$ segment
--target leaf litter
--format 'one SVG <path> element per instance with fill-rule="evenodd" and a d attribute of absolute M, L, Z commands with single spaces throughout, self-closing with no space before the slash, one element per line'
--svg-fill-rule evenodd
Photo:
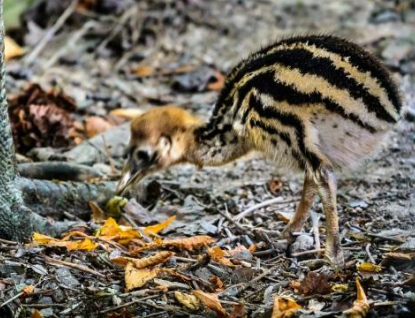
<path fill-rule="evenodd" d="M 309 243 L 305 250 L 286 250 L 287 244 L 277 236 L 292 216 L 302 187 L 299 178 L 289 178 L 260 158 L 243 161 L 218 169 L 205 169 L 201 173 L 185 167 L 154 176 L 152 185 L 145 183 L 135 197 L 137 205 L 121 204 L 118 200 L 108 209 L 91 204 L 94 213 L 93 222 L 82 226 L 58 239 L 35 234 L 32 245 L 22 246 L 1 240 L 0 299 L 10 300 L 23 290 L 12 286 L 35 286 L 34 292 L 6 304 L 17 310 L 28 308 L 26 316 L 93 316 L 123 317 L 157 315 L 164 317 L 200 316 L 259 317 L 318 317 L 333 315 L 354 317 L 411 315 L 413 311 L 415 252 L 413 248 L 413 214 L 407 212 L 414 208 L 413 149 L 405 140 L 413 140 L 414 126 L 405 120 L 376 161 L 368 166 L 365 173 L 345 174 L 339 180 L 339 207 L 347 269 L 339 273 L 330 270 L 315 247 L 311 224 L 307 224 L 301 236 Z M 78 1 L 73 14 L 31 66 L 21 62 L 25 57 L 11 56 L 8 65 L 11 115 L 19 153 L 30 157 L 29 150 L 47 146 L 69 148 L 90 143 L 89 136 L 96 135 L 102 141 L 101 132 L 120 124 L 114 117 L 129 120 L 149 107 L 172 104 L 186 108 L 205 118 L 211 113 L 217 92 L 224 84 L 224 75 L 241 55 L 257 48 L 259 43 L 301 30 L 330 30 L 343 36 L 356 38 L 402 75 L 403 90 L 413 96 L 414 59 L 411 51 L 413 10 L 399 10 L 385 1 L 380 1 L 380 7 L 357 1 L 305 1 L 298 5 L 290 1 L 268 2 L 245 1 L 231 6 L 232 12 L 220 2 L 184 1 L 88 1 Z M 65 10 L 64 1 L 45 0 L 46 6 L 33 8 L 22 16 L 26 30 L 21 31 L 27 40 L 15 39 L 28 53 Z M 129 139 L 127 135 L 112 141 L 106 138 L 108 149 L 99 148 L 91 164 L 109 165 L 109 160 L 114 158 L 116 169 L 121 169 L 121 143 Z M 279 203 L 257 208 L 249 216 L 236 221 L 237 215 L 258 204 L 280 196 L 284 199 Z M 322 216 L 319 227 L 322 244 L 325 236 Z M 388 33 L 387 23 L 394 23 L 394 33 Z M 321 206 L 317 203 L 313 206 L 317 214 L 321 214 Z M 87 25 L 92 16 L 98 28 Z M 257 39 L 251 42 L 249 34 L 256 34 Z M 315 22 L 315 13 L 319 18 L 318 29 Z"/>

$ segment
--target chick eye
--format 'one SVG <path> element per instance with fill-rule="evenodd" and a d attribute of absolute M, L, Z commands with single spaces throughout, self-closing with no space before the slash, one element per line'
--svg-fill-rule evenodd
<path fill-rule="evenodd" d="M 161 136 L 159 141 L 161 148 L 165 149 L 170 147 L 171 143 L 171 139 L 170 136 L 162 135 L 164 136 Z"/>

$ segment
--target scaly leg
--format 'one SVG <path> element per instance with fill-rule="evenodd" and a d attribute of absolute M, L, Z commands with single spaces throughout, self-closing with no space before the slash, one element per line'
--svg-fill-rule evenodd
<path fill-rule="evenodd" d="M 325 256 L 335 267 L 344 267 L 344 256 L 340 245 L 339 226 L 336 203 L 337 203 L 336 196 L 337 187 L 336 184 L 336 180 L 332 170 L 330 167 L 321 167 L 316 174 L 316 179 L 318 186 L 318 190 L 323 206 L 326 222 L 326 233 Z"/>
<path fill-rule="evenodd" d="M 318 191 L 318 186 L 311 175 L 306 172 L 303 186 L 302 195 L 299 204 L 295 213 L 293 217 L 284 229 L 282 233 L 282 237 L 290 241 L 294 240 L 293 239 L 292 233 L 295 232 L 301 231 L 305 222 L 308 217 L 310 208 L 313 203 L 314 198 Z"/>

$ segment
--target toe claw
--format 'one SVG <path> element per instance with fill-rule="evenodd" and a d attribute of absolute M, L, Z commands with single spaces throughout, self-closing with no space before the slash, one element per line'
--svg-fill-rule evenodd
<path fill-rule="evenodd" d="M 287 240 L 289 244 L 293 243 L 296 239 L 296 237 L 291 233 L 296 232 L 298 232 L 298 230 L 294 230 L 291 226 L 287 225 L 281 233 L 280 237 Z"/>
<path fill-rule="evenodd" d="M 343 269 L 345 265 L 343 252 L 341 249 L 336 253 L 330 253 L 330 251 L 326 251 L 325 256 L 325 257 L 330 263 L 333 267 L 335 269 Z"/>

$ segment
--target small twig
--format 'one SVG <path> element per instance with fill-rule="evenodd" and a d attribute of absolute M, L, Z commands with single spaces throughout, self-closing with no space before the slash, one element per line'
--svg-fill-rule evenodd
<path fill-rule="evenodd" d="M 126 10 L 120 18 L 116 25 L 111 31 L 107 37 L 107 38 L 103 40 L 99 46 L 95 50 L 94 54 L 97 54 L 103 50 L 112 39 L 114 39 L 117 34 L 122 31 L 125 24 L 126 23 L 127 23 L 129 18 L 135 14 L 137 14 L 137 9 L 136 5 L 132 5 L 131 7 Z"/>
<path fill-rule="evenodd" d="M 231 217 L 227 213 L 220 210 L 220 209 L 216 210 L 230 223 L 232 224 L 240 231 L 244 234 L 248 234 L 248 233 L 247 229 L 242 226 L 238 223 Z"/>
<path fill-rule="evenodd" d="M 159 297 L 159 295 L 152 295 L 150 296 L 149 296 L 142 298 L 138 300 L 136 300 L 114 307 L 104 310 L 103 310 L 99 313 L 103 314 L 109 312 L 118 310 L 123 308 L 128 307 L 134 304 L 143 302 L 143 301 Z"/>
<path fill-rule="evenodd" d="M 24 294 L 24 290 L 23 292 L 21 292 L 14 296 L 8 300 L 4 302 L 0 305 L 0 308 L 8 304 L 18 298 Z M 36 287 L 44 281 L 43 279 L 43 275 L 42 275 L 39 280 L 34 286 Z"/>
<path fill-rule="evenodd" d="M 233 216 L 233 220 L 236 222 L 249 215 L 256 210 L 273 204 L 283 204 L 297 202 L 297 199 L 287 199 L 285 200 L 280 197 L 276 198 L 275 198 L 264 201 L 253 206 L 240 213 L 234 217 Z"/>
<path fill-rule="evenodd" d="M 176 260 L 185 262 L 190 263 L 194 263 L 198 262 L 197 260 L 189 258 L 187 258 L 183 257 L 175 256 L 174 257 Z"/>
<path fill-rule="evenodd" d="M 305 251 L 295 253 L 291 254 L 292 257 L 296 257 L 313 254 L 320 253 L 324 253 L 325 251 L 324 247 L 323 249 L 316 249 Z M 342 249 L 347 250 L 361 250 L 361 247 L 342 247 Z"/>
<path fill-rule="evenodd" d="M 267 270 L 266 270 L 261 274 L 254 278 L 252 280 L 245 284 L 237 284 L 242 286 L 232 295 L 235 296 L 235 297 L 245 290 L 250 287 L 258 281 L 260 280 L 271 273 L 272 272 L 276 270 L 279 266 L 275 266 L 271 268 Z M 226 290 L 220 293 L 219 294 L 219 295 L 222 294 L 227 290 L 234 287 L 235 286 L 229 286 Z"/>
<path fill-rule="evenodd" d="M 407 241 L 398 238 L 390 237 L 385 236 L 373 233 L 367 233 L 367 236 L 384 240 L 389 241 L 396 242 L 402 244 L 406 242 Z"/>
<path fill-rule="evenodd" d="M 36 303 L 32 304 L 22 304 L 22 308 L 23 307 L 35 308 L 40 309 L 52 307 L 61 308 L 66 308 L 67 306 L 67 304 L 47 304 Z"/>
<path fill-rule="evenodd" d="M 3 239 L 0 238 L 0 243 L 8 244 L 17 245 L 18 245 L 18 242 L 14 241 L 7 240 Z"/>
<path fill-rule="evenodd" d="M 179 314 L 188 316 L 188 313 L 183 311 L 180 307 L 173 306 L 169 305 L 161 305 L 153 304 L 152 302 L 148 302 L 141 300 L 139 300 L 135 302 L 137 303 L 152 307 L 156 309 L 158 309 L 166 311 L 170 311 L 175 313 L 179 313 Z"/>
<path fill-rule="evenodd" d="M 370 247 L 371 245 L 372 244 L 368 243 L 365 248 L 367 254 L 369 259 L 372 264 L 375 264 L 375 261 L 370 251 Z"/>
<path fill-rule="evenodd" d="M 54 65 L 67 51 L 69 49 L 76 47 L 77 42 L 92 28 L 98 24 L 95 21 L 91 20 L 87 22 L 86 22 L 80 30 L 76 31 L 72 37 L 66 42 L 66 45 L 62 46 L 46 63 L 44 67 L 44 69 L 48 69 Z"/>
<path fill-rule="evenodd" d="M 320 215 L 313 211 L 310 211 L 310 214 L 312 222 L 315 245 L 315 249 L 317 250 L 320 250 L 321 248 L 319 232 L 319 225 Z M 317 256 L 320 256 L 320 253 L 317 253 Z"/>
<path fill-rule="evenodd" d="M 72 1 L 71 5 L 66 9 L 53 26 L 47 31 L 45 35 L 31 53 L 25 58 L 24 63 L 28 65 L 32 64 L 37 57 L 47 44 L 53 37 L 58 30 L 62 27 L 75 10 L 76 7 L 78 3 L 78 0 L 74 0 L 76 1 Z"/>
<path fill-rule="evenodd" d="M 11 298 L 0 305 L 0 308 L 8 304 L 18 298 L 24 294 L 24 292 L 21 292 L 17 294 Z"/>
<path fill-rule="evenodd" d="M 44 256 L 44 259 L 50 263 L 54 263 L 59 265 L 63 265 L 68 267 L 80 270 L 100 277 L 103 278 L 106 276 L 102 274 L 83 265 L 73 263 L 56 259 L 46 256 Z"/>

